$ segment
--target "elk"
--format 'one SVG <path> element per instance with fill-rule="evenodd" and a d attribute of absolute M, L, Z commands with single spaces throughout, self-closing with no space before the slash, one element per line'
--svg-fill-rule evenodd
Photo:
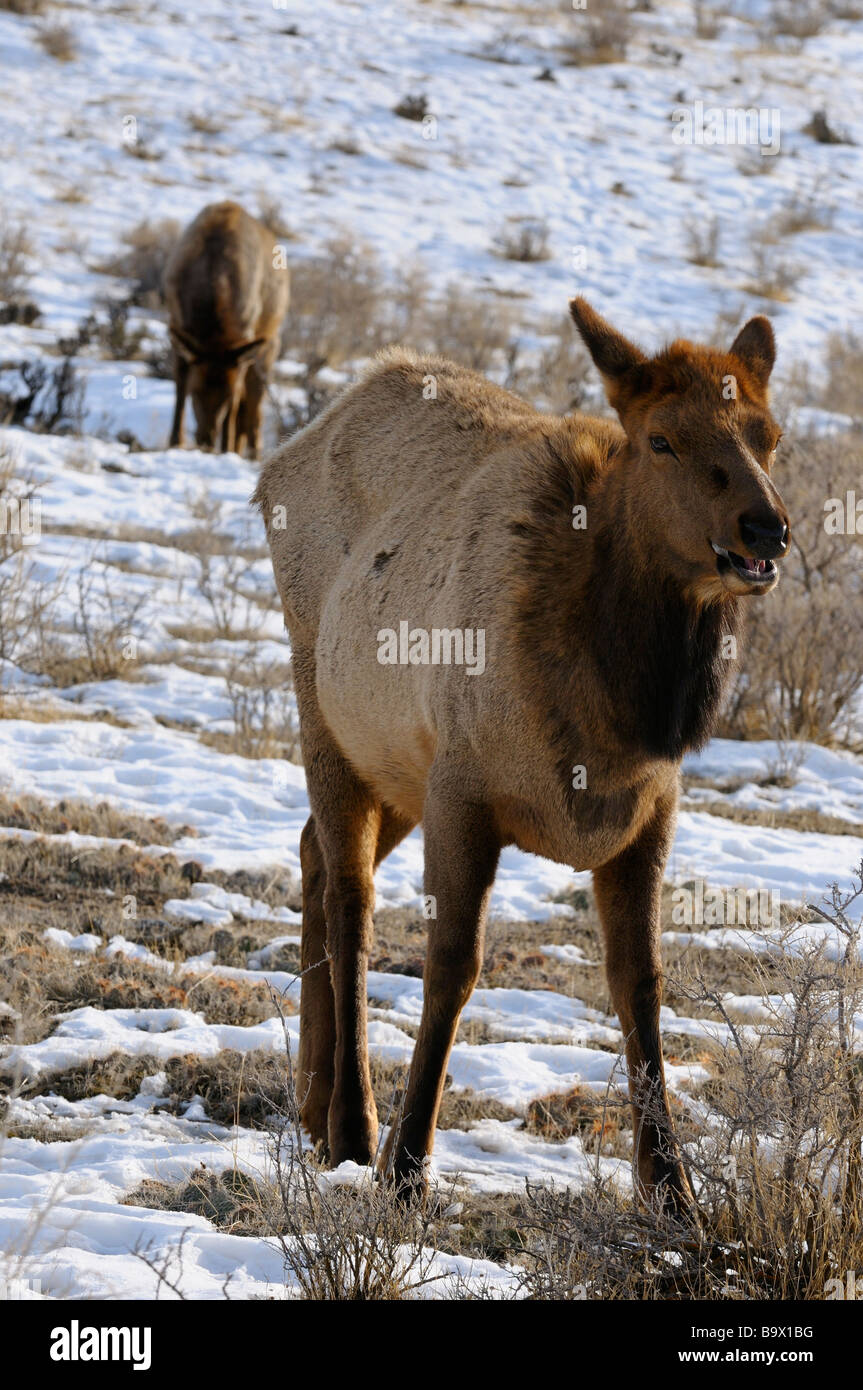
<path fill-rule="evenodd" d="M 731 669 L 744 603 L 773 589 L 791 534 L 783 503 L 769 475 L 780 434 L 766 399 L 775 352 L 772 328 L 763 316 L 747 321 L 727 352 L 677 340 L 651 358 L 579 298 L 569 308 L 620 422 L 578 414 L 550 417 L 461 365 L 398 348 L 383 353 L 363 377 L 265 463 L 253 500 L 262 510 L 291 644 L 311 814 L 300 837 L 303 908 L 301 1026 L 297 1072 L 304 1124 L 332 1162 L 372 1163 L 379 1137 L 367 1055 L 366 967 L 373 931 L 374 869 L 419 822 L 424 834 L 424 889 L 430 913 L 422 1015 L 399 1127 L 393 1127 L 382 1160 L 401 1191 L 422 1193 L 454 1032 L 481 969 L 487 907 L 502 846 L 513 845 L 593 875 L 611 996 L 624 1036 L 636 1139 L 637 1189 L 646 1200 L 686 1211 L 693 1202 L 668 1110 L 660 1035 L 660 891 L 675 824 L 681 757 L 708 738 Z M 484 670 L 424 658 L 420 629 L 485 632 Z M 380 634 L 410 623 L 411 651 L 405 660 L 380 661 Z"/>
<path fill-rule="evenodd" d="M 191 396 L 196 422 L 196 442 L 200 448 L 214 449 L 219 435 L 222 452 L 247 449 L 252 459 L 257 456 L 262 398 L 279 346 L 280 327 L 288 306 L 289 275 L 276 252 L 273 233 L 234 202 L 227 201 L 206 206 L 184 231 L 167 264 L 165 276 L 165 292 L 169 315 L 169 333 L 174 349 L 176 400 L 169 447 L 183 446 L 183 416 L 187 395 Z"/>

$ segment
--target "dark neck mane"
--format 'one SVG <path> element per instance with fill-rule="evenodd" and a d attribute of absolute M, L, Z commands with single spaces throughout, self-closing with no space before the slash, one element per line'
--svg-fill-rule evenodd
<path fill-rule="evenodd" d="M 620 575 L 621 562 L 599 539 L 594 550 L 594 565 L 584 593 L 590 617 L 585 633 L 592 666 L 613 708 L 615 726 L 626 742 L 641 747 L 646 754 L 678 761 L 687 751 L 703 746 L 711 734 L 729 678 L 736 664 L 727 652 L 725 639 L 739 636 L 739 606 L 734 600 L 703 606 L 686 597 L 672 579 L 651 575 L 639 585 L 633 573 Z"/>
<path fill-rule="evenodd" d="M 565 760 L 574 744 L 624 750 L 627 754 L 678 761 L 687 751 L 701 747 L 710 737 L 735 660 L 723 639 L 738 638 L 741 625 L 738 601 L 731 599 L 702 606 L 683 592 L 679 582 L 663 569 L 659 551 L 649 572 L 636 563 L 626 539 L 627 525 L 617 509 L 588 505 L 588 530 L 580 535 L 571 529 L 572 506 L 585 500 L 585 480 L 571 461 L 553 451 L 545 487 L 511 525 L 519 645 L 526 662 L 527 700 L 543 706 L 549 736 Z"/>

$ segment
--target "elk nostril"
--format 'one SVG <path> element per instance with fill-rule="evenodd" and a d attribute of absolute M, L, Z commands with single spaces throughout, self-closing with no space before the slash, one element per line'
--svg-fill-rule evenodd
<path fill-rule="evenodd" d="M 745 515 L 741 516 L 738 523 L 741 539 L 744 545 L 760 558 L 772 558 L 785 552 L 788 541 L 788 525 L 774 514 L 767 513 L 759 516 Z"/>

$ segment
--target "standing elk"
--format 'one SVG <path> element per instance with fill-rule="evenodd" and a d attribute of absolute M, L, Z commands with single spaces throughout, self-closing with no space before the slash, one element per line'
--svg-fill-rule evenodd
<path fill-rule="evenodd" d="M 442 359 L 390 349 L 327 410 L 266 462 L 253 501 L 261 507 L 291 643 L 311 813 L 301 839 L 303 907 L 301 1023 L 298 1077 L 304 1123 L 334 1163 L 372 1161 L 379 1135 L 367 1054 L 366 967 L 372 937 L 375 867 L 420 821 L 425 834 L 425 893 L 431 907 L 422 1014 L 400 1125 L 393 1127 L 384 1159 L 401 1189 L 422 1188 L 454 1034 L 480 971 L 488 903 L 502 846 L 512 845 L 592 874 L 605 942 L 609 989 L 625 1038 L 640 1193 L 682 1210 L 692 1199 L 669 1114 L 659 1027 L 661 989 L 660 894 L 675 823 L 681 757 L 707 740 L 731 669 L 744 600 L 771 590 L 790 540 L 786 511 L 769 475 L 780 433 L 766 402 L 775 344 L 768 320 L 751 318 L 726 352 L 678 341 L 649 358 L 579 298 L 569 307 L 621 424 L 580 414 L 550 418 L 473 372 Z M 421 637 L 430 630 L 485 633 L 484 670 L 432 658 Z M 409 624 L 409 651 L 380 660 L 382 637 Z"/>
<path fill-rule="evenodd" d="M 221 431 L 221 451 L 242 450 L 246 443 L 251 457 L 257 457 L 262 397 L 278 350 L 281 324 L 288 306 L 289 276 L 286 267 L 279 268 L 273 233 L 232 201 L 206 206 L 186 229 L 170 258 L 164 275 L 170 334 L 175 353 L 176 402 L 169 447 L 182 446 L 185 397 L 191 396 L 196 422 L 196 442 L 200 447 L 213 449 Z"/>

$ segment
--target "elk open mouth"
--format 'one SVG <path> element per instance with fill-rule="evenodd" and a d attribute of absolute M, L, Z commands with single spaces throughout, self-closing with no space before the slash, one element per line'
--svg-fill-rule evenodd
<path fill-rule="evenodd" d="M 777 572 L 775 561 L 742 556 L 711 542 L 712 547 L 717 556 L 717 568 L 720 576 L 733 571 L 741 579 L 754 587 L 771 583 L 776 578 Z"/>

